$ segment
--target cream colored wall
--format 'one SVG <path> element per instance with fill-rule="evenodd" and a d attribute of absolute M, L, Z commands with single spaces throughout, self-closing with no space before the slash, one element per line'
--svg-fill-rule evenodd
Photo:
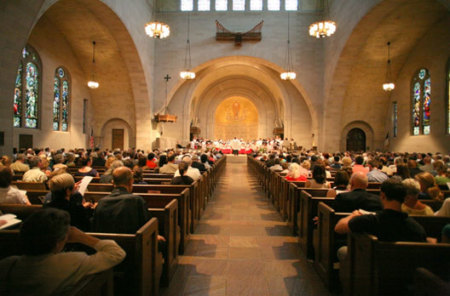
<path fill-rule="evenodd" d="M 33 143 L 34 147 L 51 147 L 57 149 L 62 148 L 86 147 L 87 139 L 89 132 L 83 135 L 83 100 L 87 98 L 90 103 L 90 94 L 86 85 L 84 73 L 80 67 L 77 60 L 63 35 L 51 25 L 44 17 L 35 28 L 29 40 L 29 44 L 33 46 L 41 58 L 42 68 L 41 101 L 39 106 L 40 110 L 40 129 L 14 128 L 13 145 L 18 148 L 19 134 L 26 134 L 33 135 Z M 60 66 L 64 66 L 70 74 L 71 78 L 71 93 L 69 125 L 69 132 L 53 131 L 52 126 L 52 120 L 53 90 L 55 69 Z M 87 127 L 92 126 L 92 113 L 88 115 Z"/>
<path fill-rule="evenodd" d="M 447 18 L 435 26 L 432 31 L 424 35 L 408 58 L 407 62 L 400 73 L 396 82 L 396 88 L 392 94 L 390 101 L 392 106 L 392 102 L 396 101 L 398 104 L 398 136 L 393 138 L 391 114 L 392 114 L 392 107 L 386 113 L 386 134 L 389 130 L 391 137 L 389 150 L 398 151 L 419 152 L 423 151 L 448 153 L 450 150 L 450 135 L 447 134 L 446 118 L 448 110 L 447 103 L 446 85 L 447 73 L 446 65 L 450 55 L 450 32 L 448 29 L 450 26 L 450 18 Z M 430 135 L 411 136 L 411 97 L 410 90 L 411 80 L 416 71 L 422 68 L 428 69 L 431 77 L 431 116 Z"/>

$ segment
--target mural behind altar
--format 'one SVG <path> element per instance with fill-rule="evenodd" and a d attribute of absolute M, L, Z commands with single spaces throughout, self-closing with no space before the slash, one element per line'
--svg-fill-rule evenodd
<path fill-rule="evenodd" d="M 258 134 L 258 112 L 256 107 L 249 99 L 242 97 L 230 97 L 221 102 L 217 108 L 215 113 L 214 128 L 214 139 L 231 139 L 235 137 L 248 141 L 254 139 Z"/>

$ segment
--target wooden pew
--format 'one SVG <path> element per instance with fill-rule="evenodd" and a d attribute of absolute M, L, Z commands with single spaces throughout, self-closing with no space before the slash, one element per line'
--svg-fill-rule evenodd
<path fill-rule="evenodd" d="M 24 190 L 47 190 L 45 183 L 29 182 L 18 181 L 14 181 L 10 184 L 13 186 L 15 186 L 19 189 Z"/>
<path fill-rule="evenodd" d="M 172 179 L 173 178 L 143 178 L 143 180 L 149 184 L 170 184 Z M 100 179 L 100 177 L 94 177 L 91 182 L 90 184 L 92 184 L 99 183 Z M 84 177 L 85 176 L 74 176 L 75 183 L 81 181 Z M 111 183 L 106 183 L 109 184 Z"/>
<path fill-rule="evenodd" d="M 14 214 L 18 217 L 17 218 L 23 221 L 25 220 L 31 215 L 36 212 L 41 210 L 42 209 L 42 205 L 31 205 L 11 204 L 0 204 L 0 211 L 5 214 L 10 213 Z"/>
<path fill-rule="evenodd" d="M 67 294 L 64 296 L 86 296 L 90 295 L 95 296 L 114 296 L 114 274 L 112 268 L 105 271 L 87 276 L 79 281 L 76 286 Z"/>
<path fill-rule="evenodd" d="M 347 261 L 342 265 L 344 295 L 406 295 L 411 293 L 406 288 L 412 285 L 415 268 L 422 267 L 427 269 L 439 276 L 445 278 L 449 276 L 450 272 L 450 244 L 436 244 L 424 243 L 402 242 L 388 243 L 390 242 L 380 242 L 375 236 L 364 234 L 350 234 L 348 237 L 348 248 Z"/>
<path fill-rule="evenodd" d="M 349 213 L 336 213 L 333 208 L 321 201 L 318 206 L 318 219 L 317 230 L 314 234 L 314 247 L 315 253 L 314 262 L 314 266 L 317 272 L 331 292 L 339 290 L 338 261 L 336 254 L 337 249 L 343 245 L 342 242 L 346 240 L 346 236 L 335 233 L 334 230 L 336 223 L 341 219 L 351 214 Z M 443 227 L 450 222 L 450 217 L 419 216 L 410 216 L 413 218 L 424 227 L 428 237 L 439 238 Z"/>
<path fill-rule="evenodd" d="M 417 268 L 415 272 L 414 279 L 414 287 L 413 292 L 415 296 L 429 296 L 440 295 L 438 296 L 450 295 L 450 281 L 443 281 L 442 279 L 431 272 L 424 268 Z"/>
<path fill-rule="evenodd" d="M 317 215 L 317 211 L 318 203 L 322 201 L 330 205 L 332 205 L 334 201 L 334 198 L 322 197 L 313 197 L 312 194 L 324 194 L 319 191 L 321 193 L 316 193 L 317 188 L 313 191 L 307 192 L 306 190 L 302 190 L 300 196 L 300 203 L 298 215 L 297 220 L 299 241 L 300 247 L 308 259 L 314 259 L 313 239 L 313 235 L 314 223 L 313 218 Z"/>
<path fill-rule="evenodd" d="M 327 204 L 323 202 L 319 202 L 318 207 L 318 217 L 317 230 L 314 234 L 314 266 L 316 271 L 330 291 L 339 291 L 339 270 L 336 263 L 338 262 L 337 256 L 338 240 L 342 241 L 346 241 L 346 235 L 339 235 L 333 230 L 336 224 L 340 219 L 349 215 L 351 213 L 337 213 Z"/>
<path fill-rule="evenodd" d="M 101 239 L 111 239 L 116 241 L 125 251 L 127 255 L 124 261 L 114 268 L 117 281 L 116 282 L 118 290 L 118 294 L 138 295 L 142 296 L 157 295 L 159 291 L 159 283 L 162 270 L 162 258 L 158 251 L 158 243 L 157 239 L 158 231 L 158 222 L 156 218 L 152 218 L 134 234 L 117 234 L 95 233 L 87 233 Z M 22 254 L 19 237 L 19 230 L 0 230 L 0 259 L 13 255 L 18 255 Z"/>
<path fill-rule="evenodd" d="M 161 202 L 169 202 L 173 199 L 177 199 L 177 224 L 173 224 L 176 226 L 179 225 L 179 231 L 180 235 L 179 242 L 179 247 L 176 249 L 179 254 L 183 254 L 187 243 L 189 238 L 190 222 L 189 218 L 190 214 L 189 203 L 189 189 L 183 187 L 180 193 L 138 193 L 137 195 L 141 196 L 147 203 L 148 207 L 153 208 L 152 203 Z M 110 194 L 110 192 L 86 192 L 84 197 L 88 201 L 95 202 L 104 197 Z M 165 204 L 164 206 L 158 206 L 160 207 L 165 208 Z M 156 201 L 151 200 L 156 198 Z"/>

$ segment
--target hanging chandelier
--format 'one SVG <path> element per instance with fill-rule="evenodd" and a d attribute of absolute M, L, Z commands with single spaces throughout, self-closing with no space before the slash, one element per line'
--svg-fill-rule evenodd
<path fill-rule="evenodd" d="M 92 71 L 92 79 L 87 83 L 88 87 L 92 89 L 96 89 L 99 87 L 99 83 L 95 80 L 95 47 L 96 43 L 94 40 L 92 43 L 93 47 L 92 62 L 93 66 Z"/>
<path fill-rule="evenodd" d="M 309 32 L 310 36 L 318 38 L 323 38 L 328 37 L 332 35 L 336 32 L 336 28 L 337 26 L 335 22 L 330 20 L 323 20 L 314 23 L 309 26 Z M 324 4 L 326 6 L 325 9 L 325 13 L 327 17 L 329 10 L 328 4 L 328 0 L 326 0 Z"/>
<path fill-rule="evenodd" d="M 170 27 L 166 24 L 162 22 L 156 21 L 152 22 L 150 22 L 145 25 L 145 31 L 148 36 L 152 38 L 163 39 L 169 36 L 170 34 Z"/>
<path fill-rule="evenodd" d="M 385 82 L 382 87 L 383 87 L 383 90 L 389 92 L 395 89 L 395 85 L 392 81 L 391 83 L 391 69 L 390 50 L 390 42 L 387 42 L 388 52 L 388 56 L 387 65 Z"/>
<path fill-rule="evenodd" d="M 152 38 L 161 39 L 167 38 L 170 34 L 170 27 L 165 23 L 158 21 L 151 21 L 153 22 L 148 22 L 145 26 L 145 31 L 148 36 Z M 153 1 L 152 10 L 152 17 L 154 20 L 154 12 L 156 8 L 156 0 Z"/>
<path fill-rule="evenodd" d="M 191 57 L 190 38 L 190 13 L 188 13 L 187 35 L 186 49 L 185 58 L 184 68 L 185 70 L 180 72 L 180 75 L 181 79 L 190 80 L 195 79 L 196 75 L 195 72 L 190 71 L 191 67 Z"/>
<path fill-rule="evenodd" d="M 284 72 L 280 74 L 280 78 L 283 80 L 293 80 L 296 78 L 296 74 L 292 69 L 292 64 L 290 52 L 290 25 L 289 12 L 288 15 L 288 33 L 287 46 L 286 63 L 287 71 Z"/>

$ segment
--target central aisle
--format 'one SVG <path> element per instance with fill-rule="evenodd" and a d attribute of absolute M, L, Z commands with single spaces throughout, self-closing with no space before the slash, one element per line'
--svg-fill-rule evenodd
<path fill-rule="evenodd" d="M 301 256 L 296 237 L 291 236 L 289 228 L 265 197 L 257 181 L 248 170 L 245 156 L 228 156 L 226 167 L 218 183 L 212 199 L 208 205 L 194 235 L 192 235 L 184 255 L 180 257 L 177 271 L 170 284 L 169 288 L 163 289 L 163 295 L 278 295 L 329 295 L 312 267 Z"/>

